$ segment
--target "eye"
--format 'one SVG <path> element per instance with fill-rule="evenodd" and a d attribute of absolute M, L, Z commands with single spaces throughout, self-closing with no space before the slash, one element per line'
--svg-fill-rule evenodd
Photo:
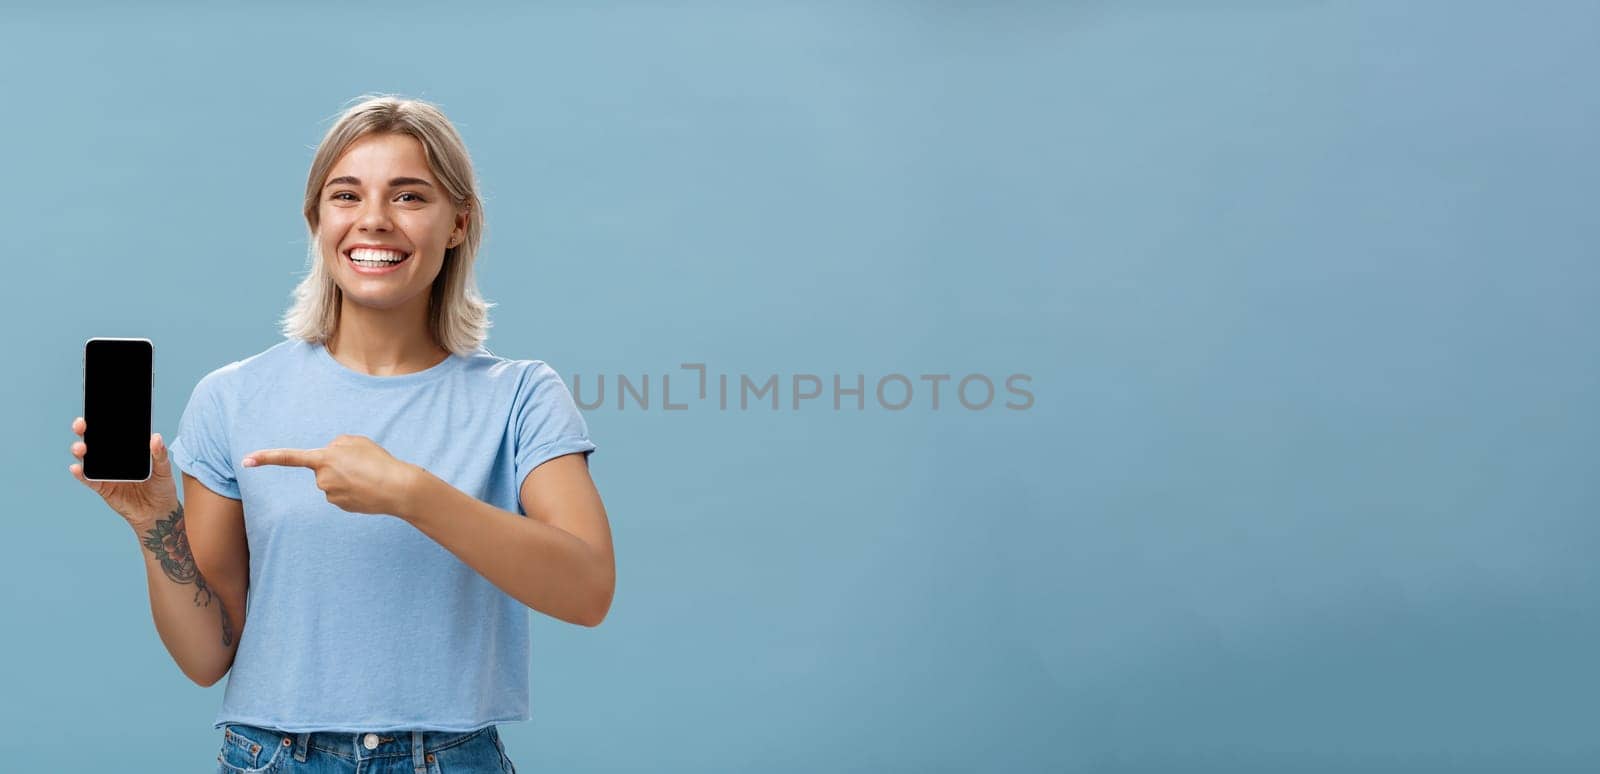
<path fill-rule="evenodd" d="M 348 192 L 338 192 L 329 197 L 332 200 L 340 200 L 340 197 L 345 196 L 353 196 Z"/>
<path fill-rule="evenodd" d="M 422 197 L 412 192 L 405 192 L 399 195 L 402 196 L 410 196 L 415 197 L 415 201 L 422 202 L 420 201 L 425 201 Z"/>

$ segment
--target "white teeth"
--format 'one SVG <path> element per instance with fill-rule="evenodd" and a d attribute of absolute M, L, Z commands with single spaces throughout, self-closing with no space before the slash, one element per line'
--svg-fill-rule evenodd
<path fill-rule="evenodd" d="M 405 254 L 392 251 L 361 248 L 350 250 L 349 256 L 359 263 L 370 264 L 374 263 L 381 264 L 397 263 L 405 259 Z"/>

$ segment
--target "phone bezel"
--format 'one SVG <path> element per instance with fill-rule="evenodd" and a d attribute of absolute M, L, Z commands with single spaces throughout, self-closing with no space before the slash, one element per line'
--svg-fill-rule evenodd
<path fill-rule="evenodd" d="M 82 397 L 85 421 L 87 421 L 87 357 L 89 345 L 96 341 L 126 341 L 143 342 L 150 347 L 151 357 L 151 383 L 148 397 L 151 403 L 153 425 L 153 396 L 155 385 L 155 361 L 154 344 L 151 339 L 142 337 L 91 337 L 84 342 L 82 356 L 80 382 L 80 393 Z M 153 474 L 153 463 L 147 453 L 146 458 L 147 471 L 143 479 L 101 479 L 93 478 L 88 475 L 86 456 L 82 471 L 85 480 L 90 481 L 110 483 L 138 483 L 148 481 Z"/>

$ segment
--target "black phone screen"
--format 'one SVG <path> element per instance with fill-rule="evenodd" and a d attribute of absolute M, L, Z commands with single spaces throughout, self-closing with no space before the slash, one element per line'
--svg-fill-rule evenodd
<path fill-rule="evenodd" d="M 142 481 L 149 478 L 153 368 L 153 345 L 149 340 L 96 338 L 86 341 L 84 359 L 84 415 L 85 419 L 83 473 L 86 478 L 101 480 Z"/>

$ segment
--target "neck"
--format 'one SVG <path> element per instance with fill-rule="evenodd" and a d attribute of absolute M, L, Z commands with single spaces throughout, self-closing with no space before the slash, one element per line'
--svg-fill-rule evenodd
<path fill-rule="evenodd" d="M 402 306 L 391 309 L 377 309 L 354 304 L 341 294 L 339 323 L 325 345 L 329 353 L 340 363 L 354 370 L 374 376 L 394 376 L 418 372 L 435 366 L 446 358 L 449 352 L 435 342 L 428 328 L 428 293 L 423 293 Z"/>

